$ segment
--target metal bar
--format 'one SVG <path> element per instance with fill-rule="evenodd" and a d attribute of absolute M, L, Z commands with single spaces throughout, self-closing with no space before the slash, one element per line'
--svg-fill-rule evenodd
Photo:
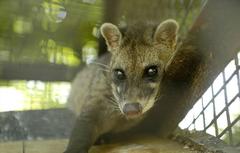
<path fill-rule="evenodd" d="M 235 59 L 235 63 L 237 72 L 236 74 L 237 76 L 238 88 L 239 94 L 240 92 L 240 81 L 239 77 L 240 77 L 239 71 L 240 67 L 238 64 L 239 64 L 238 61 L 239 60 L 237 56 Z"/>
<path fill-rule="evenodd" d="M 226 110 L 225 108 L 226 111 L 227 119 L 228 126 L 231 124 L 229 110 L 227 104 L 228 106 L 228 100 L 227 93 L 226 84 L 228 84 L 224 82 L 226 82 L 225 72 L 223 70 L 223 75 L 224 87 L 223 92 L 224 90 L 224 99 L 226 107 L 225 105 Z M 230 143 L 232 146 L 233 142 L 232 129 L 230 128 L 228 129 L 229 133 L 229 137 Z"/>
<path fill-rule="evenodd" d="M 213 109 L 214 115 L 213 122 L 212 123 L 214 124 L 215 130 L 215 134 L 217 137 L 218 133 L 218 127 L 217 122 L 218 121 L 214 120 L 215 119 L 217 115 L 216 112 L 215 104 L 215 100 L 216 99 L 212 98 L 213 105 Z M 211 86 L 211 91 L 213 97 L 214 95 L 214 93 L 212 85 Z M 206 130 L 209 128 L 207 127 L 204 129 Z M 209 126 L 211 123 L 210 121 Z"/>
<path fill-rule="evenodd" d="M 206 109 L 213 100 L 213 99 L 217 97 L 219 93 L 223 90 L 227 83 L 231 81 L 230 80 L 235 76 L 233 75 L 237 74 L 237 70 L 235 71 L 234 71 L 232 75 L 226 80 L 226 84 L 225 82 L 222 87 L 218 90 L 216 94 L 214 94 L 213 90 L 212 93 L 212 100 L 211 98 L 207 104 L 199 114 L 196 118 L 197 119 L 202 113 L 202 112 L 206 110 Z"/>
<path fill-rule="evenodd" d="M 206 125 L 205 118 L 206 120 L 205 116 L 204 111 L 202 111 L 203 119 L 203 125 L 205 130 Z M 204 110 L 203 98 L 201 97 L 202 110 L 203 108 Z"/>
<path fill-rule="evenodd" d="M 210 127 L 222 114 L 226 109 L 226 107 L 228 107 L 234 102 L 236 98 L 240 96 L 240 93 L 238 93 L 225 107 L 225 109 L 224 107 L 220 113 L 215 116 L 217 117 L 214 117 L 214 118 L 209 124 L 206 128 L 206 129 Z"/>
<path fill-rule="evenodd" d="M 219 117 L 220 117 L 222 113 L 226 110 L 226 107 L 229 107 L 236 99 L 236 98 L 240 96 L 240 91 L 239 93 L 235 95 L 232 99 L 222 110 L 223 111 L 220 111 L 217 115 L 215 111 L 216 110 L 215 107 L 215 103 L 214 105 L 215 101 L 213 98 L 212 101 L 213 99 L 212 103 L 213 101 L 214 115 L 214 119 L 209 123 L 210 124 L 206 126 L 205 130 L 209 128 L 212 124 L 216 124 L 214 123 L 218 118 Z M 203 111 L 201 111 L 200 115 L 196 116 L 198 117 L 196 118 L 195 117 L 191 124 L 186 128 L 188 128 L 193 124 L 195 123 L 196 119 L 199 119 L 198 118 L 206 108 L 206 106 Z M 215 128 L 218 129 L 217 124 L 217 122 Z M 209 105 L 211 102 L 208 103 L 208 104 Z M 213 89 L 212 92 L 213 94 Z M 212 86 L 211 87 L 212 89 Z"/>
<path fill-rule="evenodd" d="M 240 122 L 240 114 L 231 124 L 220 133 L 217 137 L 217 138 L 221 138 L 228 130 L 229 132 L 229 128 L 230 130 L 239 120 Z"/>
<path fill-rule="evenodd" d="M 201 114 L 203 114 L 203 113 L 210 104 L 218 95 L 222 90 L 224 90 L 225 87 L 226 89 L 226 84 L 229 83 L 234 76 L 235 75 L 239 74 L 238 73 L 237 68 L 232 74 L 224 83 L 222 87 L 218 90 L 216 94 L 215 93 L 214 95 L 213 88 L 211 85 L 212 91 L 212 97 L 207 104 L 195 119 L 198 119 Z"/>
<path fill-rule="evenodd" d="M 53 64 L 49 63 L 48 64 L 44 63 L 19 63 L 1 62 L 0 65 L 0 79 L 3 80 L 32 80 L 51 81 L 70 81 L 74 78 L 76 74 L 83 66 L 83 64 L 79 67 L 72 67 L 64 65 Z"/>

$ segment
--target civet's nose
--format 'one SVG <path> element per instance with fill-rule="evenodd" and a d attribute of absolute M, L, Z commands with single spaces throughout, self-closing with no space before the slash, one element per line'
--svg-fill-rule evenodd
<path fill-rule="evenodd" d="M 133 116 L 131 115 L 135 116 L 133 115 L 139 115 L 142 111 L 142 107 L 140 103 L 134 102 L 136 103 L 126 103 L 123 108 L 123 113 L 128 116 Z"/>

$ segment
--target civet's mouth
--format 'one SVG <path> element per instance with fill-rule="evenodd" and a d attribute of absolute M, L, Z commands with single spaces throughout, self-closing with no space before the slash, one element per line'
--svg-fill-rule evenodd
<path fill-rule="evenodd" d="M 143 111 L 141 104 L 136 102 L 132 103 L 128 103 L 124 104 L 123 108 L 122 110 L 124 114 L 126 117 L 126 118 L 131 119 L 133 119 L 139 117 L 142 113 L 142 109 Z"/>

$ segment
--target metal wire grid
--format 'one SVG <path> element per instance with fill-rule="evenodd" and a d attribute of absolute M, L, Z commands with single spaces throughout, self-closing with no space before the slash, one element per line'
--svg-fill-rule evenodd
<path fill-rule="evenodd" d="M 214 82 L 197 102 L 194 106 L 192 110 L 190 110 L 185 119 L 190 124 L 186 127 L 191 130 L 195 129 L 196 130 L 202 130 L 206 132 L 216 136 L 216 137 L 224 140 L 232 145 L 239 145 L 240 143 L 238 136 L 239 136 L 240 126 L 240 62 L 240 52 L 237 57 L 231 61 L 225 69 L 219 75 Z"/>

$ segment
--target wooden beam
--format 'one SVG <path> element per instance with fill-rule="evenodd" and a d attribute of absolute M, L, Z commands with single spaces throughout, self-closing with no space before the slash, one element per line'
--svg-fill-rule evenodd
<path fill-rule="evenodd" d="M 23 153 L 23 142 L 19 141 L 15 142 L 1 142 L 0 145 L 0 152 L 9 153 Z"/>
<path fill-rule="evenodd" d="M 3 153 L 51 153 L 63 152 L 67 145 L 67 141 L 65 138 L 69 137 L 75 118 L 74 114 L 68 110 L 64 109 L 51 109 L 49 110 L 36 110 L 26 111 L 6 112 L 0 113 L 0 152 Z M 139 134 L 138 136 L 124 137 L 124 140 L 116 140 L 108 144 L 93 146 L 89 152 L 92 153 L 123 153 L 121 152 L 130 153 L 147 153 L 157 152 L 166 153 L 181 153 L 216 152 L 239 153 L 239 151 L 227 145 L 222 141 L 218 139 L 201 132 L 191 133 L 187 131 L 178 130 L 172 139 L 164 139 L 160 138 L 156 135 L 143 135 Z"/>
<path fill-rule="evenodd" d="M 226 144 L 224 141 L 219 139 L 204 132 L 198 131 L 191 132 L 184 130 L 180 130 L 176 132 L 174 137 L 172 139 L 182 144 L 184 144 L 185 148 L 192 148 L 200 152 L 206 153 L 204 152 L 222 153 L 239 153 L 240 149 L 234 147 Z"/>
<path fill-rule="evenodd" d="M 0 63 L 0 79 L 3 80 L 32 80 L 51 81 L 70 81 L 74 78 L 76 74 L 81 68 L 79 67 L 72 67 L 64 65 L 53 64 L 39 63 L 14 63 L 7 62 L 3 63 Z"/>

